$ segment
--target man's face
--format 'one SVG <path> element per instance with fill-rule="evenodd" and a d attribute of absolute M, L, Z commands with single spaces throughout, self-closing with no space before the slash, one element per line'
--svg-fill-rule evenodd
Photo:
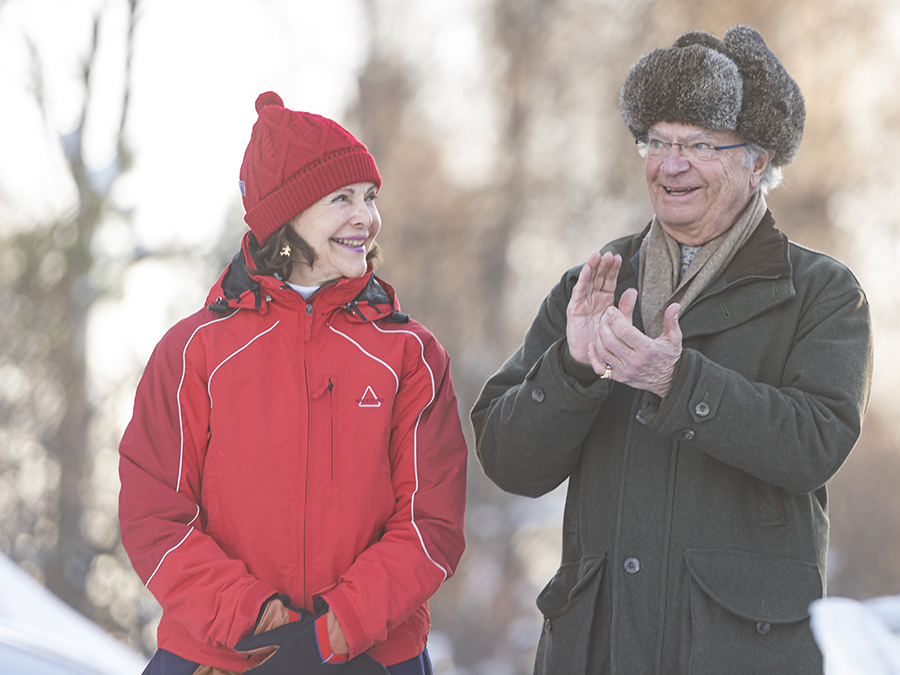
<path fill-rule="evenodd" d="M 680 244 L 699 245 L 710 241 L 730 228 L 749 201 L 769 160 L 769 156 L 762 154 L 751 168 L 743 166 L 744 147 L 716 151 L 709 161 L 699 161 L 690 157 L 678 145 L 672 145 L 662 159 L 647 158 L 645 167 L 650 199 L 657 217 L 665 230 Z M 674 143 L 708 142 L 715 146 L 726 146 L 745 142 L 735 131 L 713 131 L 678 123 L 659 122 L 648 131 L 651 137 Z"/>

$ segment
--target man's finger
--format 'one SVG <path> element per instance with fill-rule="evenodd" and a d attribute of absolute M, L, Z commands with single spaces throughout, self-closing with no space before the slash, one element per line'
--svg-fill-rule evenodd
<path fill-rule="evenodd" d="M 667 307 L 664 316 L 662 337 L 671 342 L 681 343 L 682 339 L 682 334 L 678 319 L 678 312 L 680 308 L 680 304 L 674 303 Z"/>
<path fill-rule="evenodd" d="M 637 300 L 638 294 L 636 289 L 628 288 L 622 295 L 619 302 L 618 309 L 631 325 L 633 325 L 633 311 Z"/>
<path fill-rule="evenodd" d="M 598 272 L 602 279 L 601 288 L 608 292 L 613 292 L 616 286 L 618 274 L 623 260 L 619 254 L 613 255 L 608 251 L 601 257 L 600 265 Z"/>
<path fill-rule="evenodd" d="M 588 353 L 589 363 L 597 374 L 602 376 L 605 372 L 609 362 L 603 360 L 599 355 L 595 344 L 591 343 L 588 348 Z"/>

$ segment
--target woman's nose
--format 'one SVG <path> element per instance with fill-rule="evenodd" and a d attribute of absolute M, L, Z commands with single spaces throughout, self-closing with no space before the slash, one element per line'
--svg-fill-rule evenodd
<path fill-rule="evenodd" d="M 354 208 L 354 212 L 352 217 L 354 224 L 357 224 L 361 226 L 369 226 L 372 222 L 373 216 L 366 201 L 363 199 L 361 200 L 354 200 L 353 204 Z"/>

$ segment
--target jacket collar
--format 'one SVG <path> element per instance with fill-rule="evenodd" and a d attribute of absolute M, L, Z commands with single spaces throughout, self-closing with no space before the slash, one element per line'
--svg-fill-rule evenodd
<path fill-rule="evenodd" d="M 275 303 L 297 311 L 306 311 L 307 304 L 313 304 L 319 313 L 330 313 L 339 309 L 345 310 L 353 321 L 362 322 L 387 318 L 395 322 L 408 322 L 408 316 L 400 313 L 400 307 L 393 288 L 375 275 L 371 265 L 362 277 L 350 279 L 340 279 L 321 288 L 307 301 L 278 278 L 259 273 L 255 260 L 249 246 L 249 235 L 245 235 L 242 241 L 241 250 L 237 253 L 209 292 L 207 300 L 208 309 L 224 315 L 238 309 L 253 310 L 266 314 L 270 304 Z"/>
<path fill-rule="evenodd" d="M 775 227 L 774 216 L 768 211 L 749 239 L 736 254 L 725 270 L 682 314 L 680 325 L 685 339 L 698 335 L 713 333 L 741 323 L 796 295 L 792 279 L 792 268 L 789 257 L 789 239 Z M 605 249 L 622 255 L 624 261 L 617 280 L 616 301 L 627 288 L 637 286 L 641 243 L 649 230 L 650 224 L 640 233 L 611 242 Z M 745 282 L 767 280 L 772 286 L 771 291 L 758 292 L 759 287 Z M 635 325 L 643 330 L 639 312 L 635 312 Z M 704 301 L 714 296 L 721 301 L 713 304 Z M 572 285 L 577 281 L 577 274 L 569 278 Z"/>
<path fill-rule="evenodd" d="M 762 220 L 748 240 L 735 255 L 721 276 L 727 286 L 746 278 L 756 277 L 775 278 L 790 277 L 792 271 L 788 253 L 789 239 L 775 227 L 775 219 L 768 209 Z M 640 247 L 650 228 L 649 222 L 642 232 L 627 239 L 618 251 L 626 262 L 621 266 L 617 281 L 619 285 L 631 279 L 636 281 L 639 265 Z"/>

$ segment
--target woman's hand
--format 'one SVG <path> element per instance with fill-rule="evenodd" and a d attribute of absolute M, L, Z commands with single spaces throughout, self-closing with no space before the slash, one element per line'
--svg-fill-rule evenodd
<path fill-rule="evenodd" d="M 330 608 L 327 614 L 327 629 L 331 648 L 335 654 L 349 654 L 349 647 L 345 636 L 338 620 Z"/>

